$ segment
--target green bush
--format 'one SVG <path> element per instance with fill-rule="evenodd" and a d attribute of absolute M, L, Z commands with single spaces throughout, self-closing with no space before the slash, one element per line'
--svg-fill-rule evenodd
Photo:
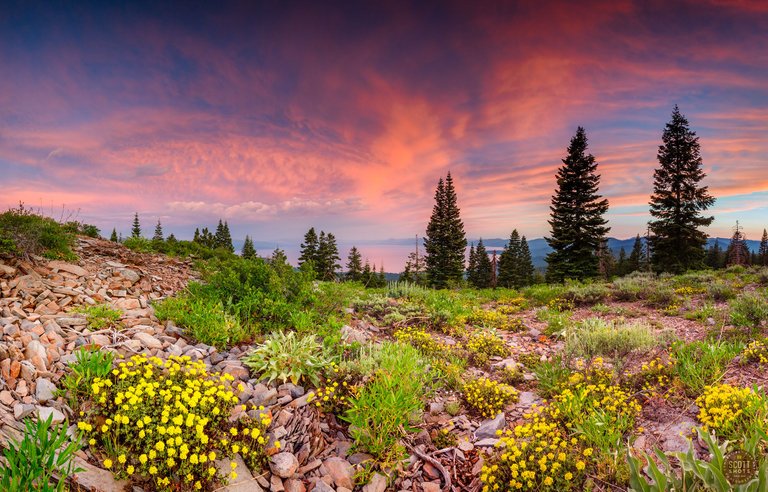
<path fill-rule="evenodd" d="M 350 432 L 357 446 L 371 454 L 384 463 L 393 463 L 404 455 L 403 448 L 399 442 L 404 430 L 409 431 L 413 430 L 409 423 L 414 414 L 422 409 L 428 390 L 429 375 L 426 364 L 418 350 L 408 345 L 397 343 L 385 343 L 369 354 L 375 368 L 368 382 L 351 401 L 351 405 L 342 419 L 350 424 Z"/>
<path fill-rule="evenodd" d="M 87 394 L 87 389 L 95 378 L 105 378 L 111 372 L 114 358 L 114 353 L 97 349 L 92 350 L 82 348 L 74 352 L 77 360 L 69 366 L 70 371 L 63 379 L 63 388 L 69 397 L 72 408 L 76 408 L 79 401 L 80 396 Z"/>
<path fill-rule="evenodd" d="M 252 336 L 244 329 L 236 317 L 226 312 L 223 305 L 220 301 L 204 297 L 197 297 L 194 293 L 198 284 L 191 284 L 188 291 L 173 298 L 167 299 L 155 307 L 155 313 L 160 321 L 172 320 L 180 326 L 186 329 L 186 334 L 197 341 L 223 349 L 229 346 L 243 342 Z"/>
<path fill-rule="evenodd" d="M 25 420 L 25 431 L 21 441 L 8 441 L 4 455 L 6 463 L 0 462 L 0 490 L 7 492 L 27 492 L 31 491 L 46 492 L 63 492 L 68 476 L 85 470 L 73 466 L 72 459 L 80 447 L 76 442 L 68 442 L 67 425 L 52 425 L 52 415 L 46 420 L 33 421 L 29 419 Z"/>
<path fill-rule="evenodd" d="M 533 305 L 548 305 L 553 300 L 561 296 L 565 288 L 564 286 L 555 284 L 539 284 L 533 286 L 527 287 L 522 290 L 522 294 L 527 298 L 533 301 Z"/>
<path fill-rule="evenodd" d="M 130 237 L 125 239 L 122 244 L 126 247 L 134 251 L 142 253 L 151 253 L 155 252 L 152 241 L 148 239 L 141 237 Z"/>
<path fill-rule="evenodd" d="M 599 318 L 587 318 L 566 331 L 565 350 L 567 354 L 591 359 L 598 355 L 602 355 L 622 358 L 635 350 L 647 350 L 658 344 L 658 339 L 654 331 L 649 325 L 641 323 L 629 323 L 618 321 L 609 322 Z"/>
<path fill-rule="evenodd" d="M 610 294 L 610 290 L 606 284 L 598 283 L 587 283 L 585 284 L 573 282 L 569 282 L 560 296 L 561 297 L 570 301 L 576 306 L 594 305 L 608 298 Z"/>
<path fill-rule="evenodd" d="M 618 279 L 613 282 L 612 289 L 613 297 L 620 301 L 630 301 L 647 299 L 649 295 L 657 289 L 658 285 L 657 277 L 653 273 L 643 272 L 634 272 L 626 276 Z"/>
<path fill-rule="evenodd" d="M 766 294 L 757 292 L 744 292 L 729 303 L 731 323 L 736 326 L 755 329 L 760 327 L 763 322 L 768 321 L 768 297 Z"/>
<path fill-rule="evenodd" d="M 257 346 L 242 359 L 244 364 L 259 376 L 268 378 L 269 383 L 276 380 L 284 383 L 290 380 L 294 385 L 305 381 L 317 386 L 322 370 L 331 363 L 323 354 L 323 348 L 314 335 L 298 335 L 294 331 L 274 332 L 261 344 Z"/>
<path fill-rule="evenodd" d="M 537 363 L 534 367 L 534 373 L 537 379 L 538 392 L 544 398 L 548 399 L 558 394 L 567 383 L 571 375 L 571 371 L 563 362 L 559 356 L 551 360 Z"/>
<path fill-rule="evenodd" d="M 707 284 L 707 296 L 710 300 L 721 302 L 729 300 L 735 297 L 736 294 L 734 289 L 728 282 L 718 281 Z"/>
<path fill-rule="evenodd" d="M 112 308 L 104 303 L 99 305 L 87 306 L 79 307 L 72 311 L 85 314 L 88 322 L 88 327 L 93 330 L 100 330 L 109 327 L 114 326 L 118 321 L 122 315 L 121 311 Z"/>
<path fill-rule="evenodd" d="M 37 214 L 20 204 L 18 208 L 8 210 L 0 215 L 0 254 L 19 256 L 28 258 L 32 255 L 41 255 L 50 259 L 62 259 L 72 261 L 77 259 L 71 249 L 75 236 L 53 219 Z"/>
<path fill-rule="evenodd" d="M 731 360 L 743 350 L 743 344 L 726 342 L 708 343 L 701 340 L 689 343 L 678 342 L 673 344 L 671 356 L 675 363 L 675 373 L 683 384 L 689 396 L 697 396 L 701 394 L 706 386 L 710 386 L 722 378 Z"/>

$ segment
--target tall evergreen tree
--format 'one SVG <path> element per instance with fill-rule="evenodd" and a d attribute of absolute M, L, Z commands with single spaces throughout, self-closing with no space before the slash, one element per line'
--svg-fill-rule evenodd
<path fill-rule="evenodd" d="M 253 241 L 249 235 L 246 235 L 245 238 L 241 253 L 242 258 L 248 259 L 252 259 L 257 257 L 257 253 Z"/>
<path fill-rule="evenodd" d="M 746 265 L 750 263 L 751 258 L 749 250 L 746 243 L 746 239 L 737 221 L 736 229 L 732 237 L 726 252 L 726 266 L 739 265 Z"/>
<path fill-rule="evenodd" d="M 225 249 L 231 253 L 234 253 L 235 249 L 233 243 L 229 227 L 227 221 L 225 221 L 223 227 L 222 242 L 221 246 Z"/>
<path fill-rule="evenodd" d="M 768 266 L 768 230 L 764 229 L 757 253 L 757 263 L 763 266 Z"/>
<path fill-rule="evenodd" d="M 717 238 L 714 239 L 714 244 L 707 249 L 705 261 L 705 265 L 713 269 L 719 269 L 723 267 L 725 261 L 723 252 L 721 247 Z"/>
<path fill-rule="evenodd" d="M 134 238 L 140 238 L 141 236 L 141 228 L 138 213 L 135 213 L 131 231 L 131 237 Z"/>
<path fill-rule="evenodd" d="M 619 253 L 617 262 L 616 263 L 615 274 L 619 276 L 627 275 L 628 265 L 628 261 L 625 248 L 622 246 Z"/>
<path fill-rule="evenodd" d="M 709 226 L 715 217 L 705 217 L 701 214 L 715 203 L 715 198 L 709 194 L 708 186 L 699 186 L 706 174 L 703 172 L 698 137 L 689 127 L 688 121 L 680 112 L 676 104 L 671 119 L 666 125 L 662 138 L 663 143 L 659 148 L 657 155 L 660 166 L 654 173 L 654 190 L 650 203 L 650 213 L 653 218 L 649 223 L 652 234 L 650 238 L 653 268 L 659 271 L 677 273 L 703 266 L 707 236 L 700 228 Z"/>
<path fill-rule="evenodd" d="M 440 179 L 435 193 L 435 203 L 427 229 L 424 241 L 426 253 L 425 257 L 427 278 L 430 284 L 437 288 L 445 288 L 451 284 L 460 282 L 463 276 L 466 245 L 466 238 L 455 191 L 453 180 L 449 171 L 445 180 Z"/>
<path fill-rule="evenodd" d="M 478 242 L 477 248 L 475 250 L 475 276 L 473 285 L 478 288 L 488 288 L 491 286 L 492 266 L 486 249 L 481 238 Z"/>
<path fill-rule="evenodd" d="M 553 250 L 547 257 L 547 277 L 548 281 L 561 282 L 566 279 L 582 279 L 597 276 L 599 262 L 597 254 L 603 239 L 610 229 L 604 216 L 608 209 L 608 201 L 598 194 L 600 177 L 597 173 L 597 162 L 592 154 L 587 153 L 587 139 L 585 131 L 582 127 L 578 127 L 576 134 L 571 140 L 567 155 L 557 173 L 557 189 L 552 199 L 550 224 L 551 228 L 551 236 L 545 239 Z"/>
<path fill-rule="evenodd" d="M 607 239 L 604 238 L 598 250 L 598 270 L 601 277 L 606 280 L 611 278 L 615 270 L 615 259 L 612 252 L 608 246 Z"/>
<path fill-rule="evenodd" d="M 421 285 L 426 285 L 426 268 L 424 256 L 419 253 L 419 246 L 418 237 L 417 237 L 415 250 L 409 253 L 403 272 L 400 275 L 399 280 L 411 282 Z"/>
<path fill-rule="evenodd" d="M 332 233 L 325 234 L 322 230 L 319 239 L 316 260 L 316 271 L 319 279 L 326 280 L 336 280 L 336 273 L 341 267 L 338 262 L 340 258 L 338 253 L 338 249 L 335 237 Z"/>
<path fill-rule="evenodd" d="M 113 242 L 118 242 L 118 236 L 115 228 L 114 227 L 110 237 L 110 241 Z"/>
<path fill-rule="evenodd" d="M 225 237 L 223 221 L 219 219 L 214 235 L 214 243 L 216 248 L 225 246 Z"/>
<path fill-rule="evenodd" d="M 352 246 L 349 252 L 348 257 L 347 266 L 346 279 L 352 281 L 359 281 L 362 273 L 362 257 L 360 253 L 356 247 Z"/>
<path fill-rule="evenodd" d="M 200 232 L 199 228 L 196 228 L 194 234 L 193 239 L 192 241 L 196 243 L 200 243 L 201 239 L 200 234 Z"/>
<path fill-rule="evenodd" d="M 518 288 L 528 286 L 534 284 L 534 279 L 535 269 L 533 263 L 531 254 L 526 236 L 522 236 L 520 240 L 519 273 L 520 282 L 517 286 Z"/>
<path fill-rule="evenodd" d="M 628 259 L 625 272 L 622 274 L 626 274 L 642 270 L 647 260 L 640 235 L 638 234 L 635 239 L 631 252 Z"/>
<path fill-rule="evenodd" d="M 216 247 L 216 240 L 214 235 L 209 231 L 207 227 L 204 227 L 200 234 L 199 243 L 204 246 L 212 249 Z"/>
<path fill-rule="evenodd" d="M 311 227 L 304 236 L 304 240 L 300 247 L 299 266 L 301 266 L 306 263 L 315 263 L 318 255 L 319 243 L 317 234 L 313 226 Z M 317 269 L 317 265 L 313 266 Z"/>
<path fill-rule="evenodd" d="M 178 242 L 177 239 L 173 233 L 172 233 L 167 237 L 166 242 L 169 244 L 174 244 Z"/>
<path fill-rule="evenodd" d="M 498 278 L 497 282 L 500 287 L 513 288 L 519 285 L 522 281 L 520 262 L 522 250 L 520 237 L 518 231 L 514 229 L 506 246 L 499 257 Z"/>
<path fill-rule="evenodd" d="M 155 228 L 154 234 L 152 240 L 154 242 L 163 242 L 164 240 L 164 236 L 161 223 L 159 219 L 158 221 Z"/>

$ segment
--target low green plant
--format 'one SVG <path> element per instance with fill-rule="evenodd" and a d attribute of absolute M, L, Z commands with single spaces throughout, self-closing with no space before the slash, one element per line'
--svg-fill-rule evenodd
<path fill-rule="evenodd" d="M 768 489 L 768 460 L 763 456 L 759 458 L 758 467 L 754 478 L 743 484 L 730 484 L 726 477 L 726 455 L 733 446 L 730 441 L 719 442 L 715 436 L 700 429 L 696 429 L 699 439 L 705 443 L 710 455 L 709 461 L 698 458 L 692 442 L 687 452 L 666 454 L 656 449 L 652 453 L 644 453 L 639 458 L 628 451 L 627 458 L 630 469 L 629 490 L 633 492 L 676 492 L 680 491 L 745 492 L 762 492 Z M 749 454 L 758 458 L 757 442 L 761 439 L 768 438 L 765 434 L 758 439 L 745 439 L 741 447 Z M 676 459 L 679 463 L 680 474 L 671 464 L 670 458 Z M 644 463 L 647 463 L 647 474 L 643 472 Z"/>
<path fill-rule="evenodd" d="M 24 420 L 25 430 L 20 441 L 11 440 L 3 453 L 5 464 L 0 459 L 0 489 L 6 492 L 63 492 L 68 476 L 85 470 L 74 467 L 73 458 L 81 446 L 76 442 L 69 442 L 66 425 L 52 425 L 52 414 L 48 419 L 35 421 L 28 419 Z"/>
<path fill-rule="evenodd" d="M 706 431 L 712 430 L 718 437 L 733 440 L 737 440 L 756 431 L 768 432 L 768 398 L 759 388 L 742 388 L 725 384 L 705 387 L 703 394 L 697 398 L 696 403 L 699 409 L 698 420 L 703 424 L 702 429 Z"/>
<path fill-rule="evenodd" d="M 111 371 L 113 366 L 114 356 L 113 352 L 95 349 L 82 348 L 74 352 L 76 359 L 69 367 L 70 371 L 63 379 L 62 385 L 70 400 L 70 405 L 75 409 L 80 400 L 80 397 L 86 394 L 88 388 L 95 378 L 104 378 L 108 376 Z"/>
<path fill-rule="evenodd" d="M 509 349 L 503 339 L 491 331 L 483 331 L 480 330 L 473 332 L 465 346 L 469 352 L 471 361 L 478 366 L 486 366 L 489 362 L 491 357 L 495 356 L 502 357 L 507 357 L 510 353 Z"/>
<path fill-rule="evenodd" d="M 634 272 L 626 276 L 615 280 L 612 285 L 612 294 L 615 299 L 621 301 L 631 301 L 647 299 L 651 293 L 657 289 L 658 285 L 658 280 L 655 274 L 646 272 Z"/>
<path fill-rule="evenodd" d="M 580 283 L 572 282 L 566 284 L 565 291 L 559 296 L 570 301 L 576 306 L 584 306 L 593 305 L 603 301 L 609 297 L 610 291 L 607 285 L 602 283 Z"/>
<path fill-rule="evenodd" d="M 188 335 L 198 341 L 222 349 L 230 345 L 245 341 L 250 335 L 242 326 L 237 318 L 227 312 L 220 301 L 184 292 L 176 297 L 168 298 L 155 307 L 155 313 L 160 321 L 172 320 L 181 327 L 186 329 Z"/>
<path fill-rule="evenodd" d="M 624 357 L 634 351 L 650 349 L 659 343 L 654 331 L 649 325 L 635 322 L 629 323 L 618 321 L 609 322 L 599 318 L 588 318 L 566 330 L 565 343 L 565 350 L 568 355 L 583 357 L 588 360 L 598 355 L 611 356 L 618 359 Z"/>
<path fill-rule="evenodd" d="M 407 298 L 417 293 L 423 294 L 426 289 L 423 287 L 415 283 L 407 281 L 393 281 L 388 283 L 387 288 L 387 295 L 392 298 Z"/>
<path fill-rule="evenodd" d="M 733 325 L 752 329 L 756 329 L 760 327 L 762 323 L 768 321 L 768 297 L 765 293 L 753 292 L 746 292 L 741 294 L 729 303 L 730 313 L 730 318 Z"/>
<path fill-rule="evenodd" d="M 264 342 L 256 347 L 243 358 L 243 363 L 259 376 L 267 378 L 269 382 L 278 380 L 284 383 L 290 380 L 293 384 L 297 384 L 301 381 L 308 381 L 314 385 L 318 384 L 323 369 L 330 364 L 330 360 L 325 357 L 322 346 L 314 335 L 301 335 L 291 331 L 271 333 Z"/>
<path fill-rule="evenodd" d="M 548 323 L 544 331 L 544 333 L 550 336 L 562 336 L 570 324 L 570 320 L 571 312 L 549 307 L 541 307 L 536 312 L 537 320 Z"/>
<path fill-rule="evenodd" d="M 677 342 L 672 345 L 671 357 L 674 362 L 674 373 L 680 380 L 689 396 L 698 396 L 703 392 L 705 387 L 713 384 L 720 380 L 724 374 L 730 361 L 743 349 L 743 344 L 736 342 L 720 342 L 710 343 L 703 341 L 696 341 L 691 343 Z"/>
<path fill-rule="evenodd" d="M 562 388 L 568 381 L 572 373 L 570 369 L 564 364 L 562 359 L 558 356 L 550 360 L 540 362 L 534 366 L 534 373 L 538 381 L 537 386 L 538 392 L 542 397 L 547 399 L 552 397 L 559 393 Z"/>
<path fill-rule="evenodd" d="M 93 330 L 99 330 L 113 326 L 117 323 L 122 315 L 122 311 L 111 308 L 108 304 L 98 304 L 91 306 L 81 306 L 72 311 L 75 312 L 85 314 L 88 322 L 88 327 Z"/>
<path fill-rule="evenodd" d="M 539 284 L 524 288 L 521 292 L 525 298 L 530 299 L 534 305 L 544 306 L 549 304 L 553 300 L 559 297 L 565 289 L 565 286 L 554 284 Z"/>
<path fill-rule="evenodd" d="M 731 284 L 723 281 L 710 282 L 706 287 L 707 297 L 713 301 L 720 302 L 728 301 L 736 296 L 735 290 Z"/>
<path fill-rule="evenodd" d="M 341 418 L 350 424 L 350 432 L 357 446 L 371 454 L 384 464 L 392 463 L 404 455 L 403 446 L 399 443 L 404 431 L 412 430 L 409 420 L 410 416 L 421 410 L 428 391 L 427 383 L 429 376 L 427 365 L 418 351 L 409 345 L 398 343 L 383 343 L 379 348 L 370 352 L 368 357 L 372 358 L 375 368 L 368 381 L 351 400 L 350 407 Z"/>
<path fill-rule="evenodd" d="M 515 402 L 518 397 L 518 392 L 511 386 L 483 377 L 467 381 L 462 390 L 462 395 L 467 405 L 478 414 L 484 418 L 493 418 L 509 404 Z"/>

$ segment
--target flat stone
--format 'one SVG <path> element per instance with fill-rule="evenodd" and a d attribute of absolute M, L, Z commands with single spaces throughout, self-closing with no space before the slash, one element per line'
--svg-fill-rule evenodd
<path fill-rule="evenodd" d="M 144 347 L 151 349 L 161 349 L 163 345 L 162 342 L 155 337 L 147 333 L 141 332 L 135 334 L 133 338 L 140 341 Z"/>
<path fill-rule="evenodd" d="M 499 439 L 495 438 L 487 438 L 476 442 L 474 446 L 481 447 L 492 447 L 496 445 L 499 441 Z"/>
<path fill-rule="evenodd" d="M 296 457 L 292 453 L 286 452 L 282 452 L 272 456 L 269 461 L 269 466 L 272 473 L 282 478 L 288 478 L 292 477 L 299 467 L 299 463 Z"/>
<path fill-rule="evenodd" d="M 111 342 L 110 338 L 105 335 L 97 334 L 95 335 L 91 335 L 91 343 L 100 347 L 104 347 L 109 345 L 112 343 Z"/>
<path fill-rule="evenodd" d="M 312 492 L 335 492 L 335 490 L 330 486 L 323 481 L 322 480 L 318 480 L 315 484 L 315 485 L 312 489 L 311 488 Z"/>
<path fill-rule="evenodd" d="M 65 415 L 57 409 L 50 407 L 41 407 L 37 407 L 38 411 L 38 419 L 43 421 L 47 420 L 52 415 L 52 423 L 60 423 L 65 421 Z"/>
<path fill-rule="evenodd" d="M 439 483 L 433 482 L 423 482 L 422 485 L 423 492 L 441 492 L 441 487 Z"/>
<path fill-rule="evenodd" d="M 4 391 L 0 391 L 0 403 L 1 403 L 9 407 L 11 407 L 15 401 L 10 391 L 6 390 L 2 390 Z"/>
<path fill-rule="evenodd" d="M 48 264 L 49 268 L 54 269 L 60 271 L 64 271 L 80 277 L 88 275 L 88 271 L 81 267 L 73 264 L 61 261 L 50 261 Z"/>
<path fill-rule="evenodd" d="M 350 489 L 350 490 L 354 488 L 354 469 L 348 461 L 337 457 L 333 457 L 324 461 L 323 464 L 332 478 L 337 487 L 344 487 Z"/>
<path fill-rule="evenodd" d="M 283 485 L 285 492 L 306 492 L 306 487 L 302 481 L 297 479 L 288 479 L 283 482 Z"/>
<path fill-rule="evenodd" d="M 57 389 L 56 385 L 46 378 L 40 378 L 36 379 L 36 386 L 35 395 L 37 400 L 41 403 L 45 403 L 53 399 L 54 399 L 54 393 Z"/>
<path fill-rule="evenodd" d="M 374 473 L 369 483 L 362 487 L 362 492 L 385 492 L 387 485 L 387 480 L 385 476 L 379 473 Z"/>
<path fill-rule="evenodd" d="M 140 279 L 140 275 L 136 272 L 132 270 L 128 269 L 123 269 L 119 271 L 120 276 L 124 278 L 132 283 L 138 282 Z"/>
<path fill-rule="evenodd" d="M 497 437 L 496 432 L 503 429 L 506 425 L 505 415 L 502 411 L 493 419 L 487 420 L 481 423 L 481 425 L 476 430 L 474 435 L 476 440 L 480 440 L 488 438 L 493 438 Z"/>
<path fill-rule="evenodd" d="M 127 489 L 128 485 L 128 481 L 115 479 L 111 471 L 97 467 L 78 457 L 74 457 L 74 468 L 80 468 L 84 470 L 74 474 L 74 480 L 78 485 L 74 490 L 84 490 L 110 492 L 121 492 Z"/>
<path fill-rule="evenodd" d="M 69 316 L 65 317 L 56 318 L 56 323 L 61 326 L 83 326 L 87 325 L 87 319 L 84 317 L 73 317 Z"/>
<path fill-rule="evenodd" d="M 13 408 L 14 412 L 14 417 L 16 420 L 20 420 L 30 415 L 34 412 L 36 408 L 34 405 L 28 404 L 17 403 Z"/>

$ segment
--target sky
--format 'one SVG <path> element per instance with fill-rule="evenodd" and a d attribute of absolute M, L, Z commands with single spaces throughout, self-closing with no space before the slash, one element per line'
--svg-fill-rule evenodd
<path fill-rule="evenodd" d="M 545 236 L 555 172 L 578 125 L 586 128 L 591 153 L 598 159 L 602 194 L 609 199 L 610 236 L 624 238 L 645 230 L 657 149 L 675 103 L 700 137 L 707 186 L 717 198 L 709 234 L 728 237 L 738 219 L 751 239 L 759 239 L 768 216 L 768 2 L 755 0 L 629 1 L 385 2 L 123 2 L 63 3 L 5 2 L 0 12 L 0 208 L 23 203 L 56 216 L 66 215 L 127 234 L 135 211 L 149 234 L 157 220 L 180 238 L 190 238 L 196 226 L 214 227 L 219 218 L 227 219 L 235 239 L 247 234 L 264 243 L 297 244 L 310 225 L 334 233 L 342 244 L 367 243 L 424 234 L 438 178 L 452 172 L 468 237 L 507 237 L 514 227 L 530 238 Z"/>

